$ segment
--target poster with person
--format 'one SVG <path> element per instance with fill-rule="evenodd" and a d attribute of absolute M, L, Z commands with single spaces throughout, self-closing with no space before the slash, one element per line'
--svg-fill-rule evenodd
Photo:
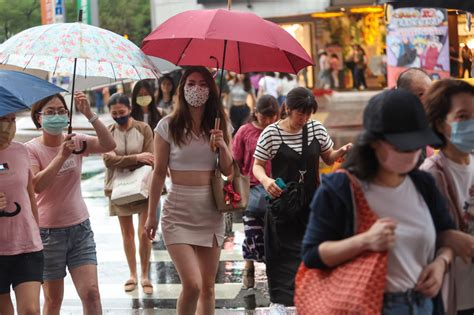
<path fill-rule="evenodd" d="M 449 77 L 450 73 L 447 10 L 443 9 L 429 8 L 402 8 L 391 11 L 389 22 L 387 36 L 387 64 L 388 86 L 391 87 L 395 86 L 398 75 L 407 68 L 414 67 L 422 68 L 434 77 L 443 78 Z"/>

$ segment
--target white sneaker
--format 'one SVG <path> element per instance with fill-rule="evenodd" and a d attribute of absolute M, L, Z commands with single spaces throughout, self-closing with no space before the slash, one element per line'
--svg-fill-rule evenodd
<path fill-rule="evenodd" d="M 270 304 L 269 313 L 271 315 L 286 315 L 286 309 L 284 305 L 282 304 L 272 303 Z"/>

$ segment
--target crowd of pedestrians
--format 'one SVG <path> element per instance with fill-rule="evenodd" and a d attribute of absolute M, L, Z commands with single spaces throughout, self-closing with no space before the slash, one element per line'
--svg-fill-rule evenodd
<path fill-rule="evenodd" d="M 178 85 L 169 75 L 162 76 L 155 87 L 153 81 L 143 80 L 136 83 L 130 97 L 121 93 L 112 94 L 105 103 L 115 123 L 106 127 L 92 110 L 84 93 L 75 94 L 77 110 L 87 118 L 97 135 L 65 134 L 69 113 L 62 95 L 48 97 L 32 106 L 31 118 L 42 135 L 24 144 L 15 142 L 15 114 L 0 116 L 0 240 L 0 307 L 0 314 L 14 314 L 9 295 L 13 287 L 19 314 L 40 314 L 40 286 L 44 292 L 44 314 L 60 314 L 65 279 L 68 270 L 81 300 L 85 314 L 101 314 L 95 243 L 87 208 L 81 194 L 80 183 L 83 156 L 101 153 L 106 169 L 104 189 L 109 202 L 109 215 L 118 217 L 130 275 L 124 281 L 124 291 L 129 292 L 141 287 L 145 294 L 153 294 L 153 284 L 149 278 L 150 250 L 160 222 L 163 240 L 181 280 L 182 289 L 177 302 L 177 314 L 213 314 L 215 307 L 215 281 L 225 234 L 225 215 L 216 209 L 211 182 L 217 168 L 224 176 L 233 178 L 234 162 L 250 180 L 249 202 L 243 216 L 245 237 L 242 250 L 244 260 L 243 285 L 247 290 L 255 286 L 255 262 L 265 262 L 272 314 L 285 314 L 296 305 L 301 314 L 324 314 L 316 312 L 305 313 L 306 305 L 331 309 L 333 299 L 321 300 L 328 288 L 320 278 L 374 253 L 380 255 L 376 268 L 380 275 L 380 314 L 435 314 L 466 315 L 474 312 L 474 88 L 467 82 L 445 79 L 434 83 L 422 69 L 409 69 L 400 75 L 395 89 L 384 91 L 373 97 L 364 110 L 363 129 L 356 141 L 336 148 L 324 124 L 311 118 L 318 111 L 318 103 L 310 89 L 297 86 L 296 78 L 285 74 L 228 75 L 222 105 L 217 84 L 211 72 L 204 67 L 189 67 L 182 74 Z M 122 175 L 150 165 L 149 198 L 117 204 L 113 198 L 114 184 Z M 301 273 L 301 265 L 314 271 L 314 299 L 298 299 L 298 293 L 307 288 L 295 280 Z M 364 53 L 355 47 L 354 58 L 357 86 L 363 88 L 365 83 L 360 74 L 365 66 Z M 319 177 L 320 160 L 328 165 L 342 161 L 340 171 Z M 135 232 L 139 241 L 140 274 L 137 270 Z M 161 209 L 161 200 L 167 176 L 171 180 Z M 342 308 L 338 314 L 367 314 Z M 138 215 L 138 227 L 133 224 L 133 215 Z M 351 283 L 363 282 L 363 278 L 352 278 Z M 334 80 L 329 71 L 323 79 Z M 215 117 L 220 117 L 220 127 L 215 124 Z"/>

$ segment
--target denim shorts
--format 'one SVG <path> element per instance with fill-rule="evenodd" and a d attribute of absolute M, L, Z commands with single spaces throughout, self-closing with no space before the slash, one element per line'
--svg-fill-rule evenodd
<path fill-rule="evenodd" d="M 382 315 L 432 315 L 433 311 L 433 304 L 431 299 L 425 297 L 420 293 L 411 290 L 403 293 L 388 293 L 384 294 L 384 302 Z"/>
<path fill-rule="evenodd" d="M 11 286 L 14 290 L 17 285 L 27 282 L 38 282 L 43 283 L 43 264 L 44 260 L 43 255 L 43 251 L 36 252 L 26 253 L 16 255 L 6 256 L 0 256 L 0 294 L 6 294 L 10 292 L 10 288 Z"/>
<path fill-rule="evenodd" d="M 83 265 L 97 265 L 96 250 L 96 246 L 93 232 L 91 228 L 89 218 L 81 223 L 70 227 L 62 228 L 41 228 L 40 232 L 44 248 L 44 271 L 43 276 L 45 281 L 63 279 L 66 275 L 66 265 L 70 270 Z"/>

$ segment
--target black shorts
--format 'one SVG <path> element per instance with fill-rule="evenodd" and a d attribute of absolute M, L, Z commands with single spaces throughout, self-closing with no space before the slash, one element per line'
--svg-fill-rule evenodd
<path fill-rule="evenodd" d="M 10 292 L 10 286 L 14 288 L 21 283 L 30 282 L 38 282 L 43 283 L 43 270 L 44 262 L 43 251 L 37 251 L 39 252 L 34 252 L 8 256 L 0 256 L 0 294 L 5 294 Z"/>

